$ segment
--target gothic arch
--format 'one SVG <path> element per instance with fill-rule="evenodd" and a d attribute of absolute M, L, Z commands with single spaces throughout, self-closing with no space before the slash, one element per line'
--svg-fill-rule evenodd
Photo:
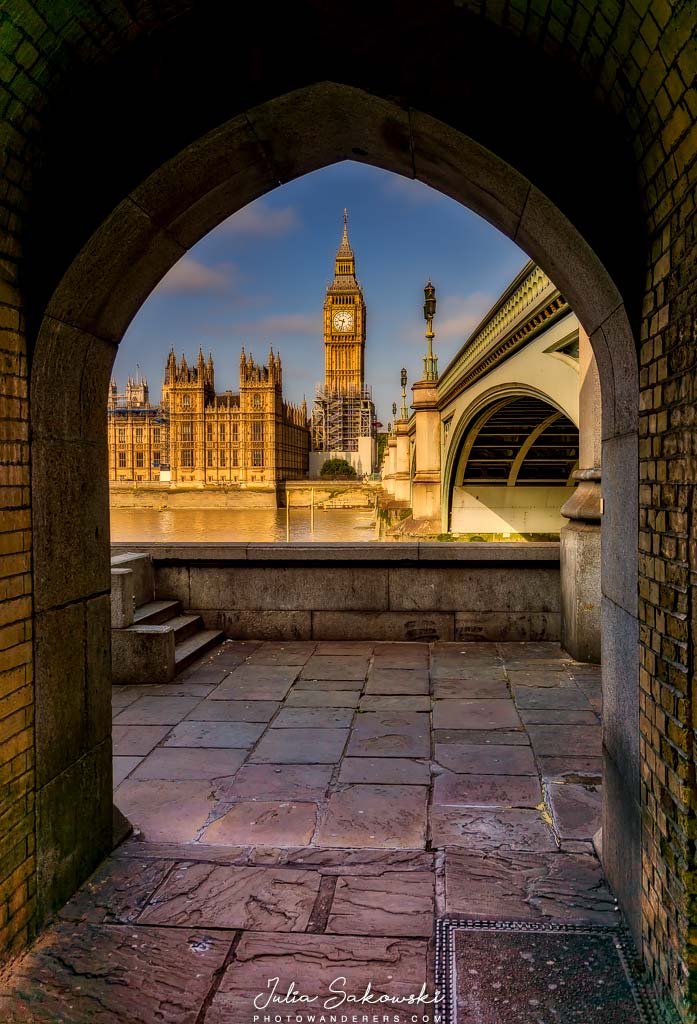
<path fill-rule="evenodd" d="M 38 701 L 36 737 L 39 772 L 39 811 L 48 840 L 38 843 L 43 914 L 57 906 L 107 850 L 111 817 L 110 777 L 102 765 L 110 728 L 102 715 L 110 681 L 109 661 L 94 654 L 87 711 L 76 707 L 67 679 L 54 680 L 57 650 L 66 665 L 77 649 L 88 649 L 93 634 L 108 638 L 109 544 L 105 440 L 102 436 L 108 384 L 116 348 L 130 320 L 160 279 L 194 242 L 235 211 L 284 180 L 352 156 L 432 185 L 473 209 L 525 248 L 561 289 L 591 337 L 602 386 L 606 517 L 604 532 L 604 574 L 606 650 L 636 630 L 637 572 L 637 523 L 625 511 L 636 508 L 638 385 L 635 345 L 622 294 L 585 236 L 590 207 L 573 224 L 541 189 L 507 162 L 450 124 L 404 101 L 389 100 L 360 88 L 322 81 L 252 107 L 197 138 L 114 198 L 113 208 L 76 254 L 68 257 L 45 303 L 37 331 L 31 371 L 32 489 L 37 630 L 35 656 Z M 604 856 L 606 869 L 628 912 L 636 937 L 640 937 L 638 639 L 625 661 L 624 710 L 605 732 L 612 774 L 605 814 L 613 825 L 622 819 L 623 849 L 608 839 Z M 83 801 L 84 825 L 78 827 L 70 849 L 56 851 L 54 838 L 63 809 L 55 797 L 55 779 L 62 779 L 63 800 L 72 800 L 91 757 L 99 761 L 98 784 Z M 68 714 L 89 716 L 88 730 L 62 758 L 51 746 L 56 722 L 65 719 L 66 693 Z M 73 631 L 66 629 L 68 613 L 76 615 Z"/>

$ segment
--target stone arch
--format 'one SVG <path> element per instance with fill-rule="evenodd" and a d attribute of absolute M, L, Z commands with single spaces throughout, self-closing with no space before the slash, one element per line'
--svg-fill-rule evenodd
<path fill-rule="evenodd" d="M 487 389 L 475 397 L 460 416 L 450 436 L 448 447 L 442 471 L 442 506 L 444 510 L 444 529 L 446 529 L 452 500 L 452 495 L 462 443 L 474 420 L 486 410 L 494 402 L 499 400 L 504 401 L 519 397 L 526 397 L 536 398 L 546 403 L 567 416 L 578 426 L 578 410 L 567 409 L 546 393 L 527 384 L 512 381 L 506 384 Z"/>
<path fill-rule="evenodd" d="M 578 427 L 560 404 L 536 388 L 512 383 L 506 387 L 493 387 L 473 400 L 460 419 L 454 444 L 449 447 L 443 483 L 443 522 L 448 531 L 488 536 L 498 531 L 510 534 L 553 533 L 562 506 L 573 493 L 572 471 L 578 467 Z M 565 437 L 573 432 L 575 447 L 564 455 L 547 479 L 527 474 L 524 467 L 535 443 L 558 423 L 563 423 Z M 505 449 L 490 450 L 493 423 L 494 445 L 502 433 L 511 431 L 520 435 L 517 440 L 511 440 Z M 483 433 L 491 439 L 483 445 L 479 444 Z M 518 479 L 522 471 L 525 479 Z"/>
<path fill-rule="evenodd" d="M 195 241 L 252 199 L 306 171 L 353 156 L 434 186 L 474 210 L 520 244 L 559 286 L 591 338 L 602 385 L 606 517 L 603 586 L 608 603 L 605 650 L 610 657 L 626 645 L 621 680 L 606 691 L 611 714 L 606 732 L 610 779 L 605 815 L 611 825 L 604 853 L 605 868 L 640 939 L 639 747 L 636 516 L 627 521 L 625 509 L 637 506 L 638 379 L 635 344 L 623 295 L 583 233 L 535 183 L 469 136 L 426 112 L 356 87 L 325 81 L 283 94 L 242 113 L 190 143 L 118 198 L 113 209 L 64 268 L 47 300 L 37 333 L 31 371 L 32 483 L 36 617 L 37 752 L 39 797 L 39 889 L 44 916 L 62 902 L 108 849 L 111 824 L 108 718 L 105 713 L 111 674 L 108 659 L 108 493 L 103 425 L 108 382 L 117 346 L 130 320 L 158 281 Z M 55 674 L 58 649 L 64 666 L 82 664 L 83 691 L 71 692 L 68 667 Z M 61 823 L 73 816 L 75 828 L 68 837 Z"/>

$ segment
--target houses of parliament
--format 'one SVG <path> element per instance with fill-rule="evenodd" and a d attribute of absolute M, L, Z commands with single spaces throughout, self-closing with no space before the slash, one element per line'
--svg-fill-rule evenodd
<path fill-rule="evenodd" d="M 214 364 L 211 355 L 206 361 L 200 349 L 196 364 L 190 367 L 183 355 L 178 363 L 172 350 L 165 367 L 161 405 L 151 407 L 147 380 L 139 376 L 128 379 L 125 392 L 119 395 L 116 381 L 112 381 L 108 405 L 109 480 L 198 485 L 232 484 L 266 486 L 307 475 L 310 436 L 305 402 L 299 407 L 283 401 L 281 359 L 270 350 L 266 365 L 258 364 L 242 350 L 240 361 L 239 392 L 216 393 Z"/>
<path fill-rule="evenodd" d="M 343 231 L 335 259 L 335 272 L 324 302 L 325 383 L 318 390 L 310 421 L 305 401 L 299 407 L 283 401 L 281 359 L 271 348 L 266 364 L 258 364 L 241 349 L 239 391 L 216 393 L 214 363 L 199 350 L 196 365 L 189 366 L 184 354 L 178 362 L 172 349 L 167 357 L 160 405 L 150 405 L 148 381 L 139 375 L 129 377 L 123 394 L 114 379 L 111 383 L 108 404 L 109 480 L 115 482 L 209 485 L 271 486 L 283 481 L 316 475 L 327 457 L 342 457 L 353 463 L 359 473 L 371 473 L 375 462 L 375 412 L 370 392 L 364 384 L 365 304 L 355 273 L 355 258 L 348 239 L 346 210 Z"/>

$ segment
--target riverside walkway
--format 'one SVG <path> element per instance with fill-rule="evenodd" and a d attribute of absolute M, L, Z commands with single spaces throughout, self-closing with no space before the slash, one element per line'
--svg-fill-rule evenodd
<path fill-rule="evenodd" d="M 446 915 L 477 919 L 616 925 L 619 915 L 591 843 L 600 823 L 601 779 L 600 675 L 597 667 L 572 662 L 556 644 L 275 642 L 261 643 L 227 641 L 172 684 L 114 687 L 115 802 L 136 831 L 113 852 L 0 984 L 0 1020 L 117 1024 L 262 1024 L 263 1016 L 307 1014 L 313 1005 L 253 1003 L 260 994 L 287 994 L 289 986 L 323 1000 L 337 976 L 347 992 L 418 993 L 423 983 L 432 993 L 435 920 Z M 347 1011 L 381 1015 L 383 1007 Z M 424 1021 L 434 1008 L 413 1011 Z M 413 1015 L 398 1011 L 402 1024 Z"/>

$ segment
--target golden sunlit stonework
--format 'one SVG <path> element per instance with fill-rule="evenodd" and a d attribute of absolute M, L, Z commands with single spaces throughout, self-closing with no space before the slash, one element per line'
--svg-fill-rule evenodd
<path fill-rule="evenodd" d="M 239 391 L 216 394 L 213 359 L 200 352 L 195 366 L 189 367 L 184 355 L 178 363 L 172 349 L 165 368 L 161 405 L 150 406 L 147 379 L 129 377 L 125 393 L 119 394 L 115 380 L 111 384 L 108 409 L 109 480 L 115 482 L 158 482 L 164 484 L 266 486 L 308 475 L 309 433 L 305 401 L 300 407 L 282 401 L 282 361 L 271 349 L 266 365 L 258 364 L 241 350 Z"/>
<path fill-rule="evenodd" d="M 370 390 L 365 383 L 366 308 L 361 287 L 356 277 L 355 257 L 348 238 L 347 213 L 344 209 L 343 233 L 335 259 L 334 278 L 327 288 L 323 317 L 325 364 L 325 381 L 318 388 L 312 412 L 312 454 L 310 460 L 311 475 L 316 475 L 326 457 L 340 457 L 350 461 L 359 474 L 370 474 L 375 466 L 375 411 Z"/>
<path fill-rule="evenodd" d="M 364 355 L 366 336 L 366 310 L 361 287 L 356 278 L 355 258 L 349 242 L 347 228 L 347 211 L 344 209 L 344 224 L 341 242 L 335 258 L 335 276 L 328 288 L 324 306 L 325 376 L 325 388 L 329 391 L 344 395 L 354 395 L 360 393 L 364 386 Z"/>

